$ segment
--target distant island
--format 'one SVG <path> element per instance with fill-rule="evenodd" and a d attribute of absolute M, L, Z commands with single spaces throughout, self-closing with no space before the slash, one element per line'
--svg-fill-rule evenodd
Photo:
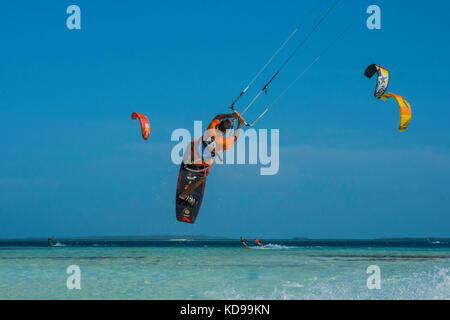
<path fill-rule="evenodd" d="M 137 240 L 135 241 L 156 240 L 171 240 L 175 239 L 182 240 L 203 240 L 201 241 L 210 240 L 236 240 L 234 239 L 217 236 L 193 235 L 151 235 L 147 236 L 84 236 L 62 237 L 53 236 L 50 238 L 55 239 L 62 241 L 66 240 L 75 241 L 102 241 L 100 240 L 109 241 L 130 241 Z M 45 239 L 47 242 L 48 237 L 32 237 L 28 238 L 6 238 L 0 239 L 0 241 L 41 241 Z"/>
<path fill-rule="evenodd" d="M 76 239 L 77 240 L 128 240 L 126 241 L 135 240 L 167 240 L 176 239 L 199 240 L 232 240 L 228 238 L 216 236 L 194 235 L 153 235 L 149 236 L 91 236 L 77 237 L 65 238 L 72 240 Z"/>
<path fill-rule="evenodd" d="M 421 238 L 423 237 L 417 238 L 406 237 L 402 238 L 379 238 L 374 240 L 381 241 L 450 241 L 450 238 L 444 238 L 446 237 L 441 238 L 433 237 L 427 237 Z"/>
<path fill-rule="evenodd" d="M 240 238 L 233 238 L 219 236 L 197 235 L 147 235 L 145 236 L 80 236 L 66 237 L 50 236 L 52 240 L 62 241 L 66 240 L 71 241 L 153 241 L 179 240 L 181 241 L 185 240 L 194 241 L 196 240 L 201 241 L 234 241 Z M 260 240 L 307 241 L 400 241 L 433 242 L 450 242 L 450 237 L 400 237 L 368 239 L 313 239 L 305 237 L 294 237 L 289 239 L 263 238 L 259 238 Z M 47 243 L 48 237 L 26 237 L 22 238 L 0 238 L 0 241 L 46 241 Z"/>

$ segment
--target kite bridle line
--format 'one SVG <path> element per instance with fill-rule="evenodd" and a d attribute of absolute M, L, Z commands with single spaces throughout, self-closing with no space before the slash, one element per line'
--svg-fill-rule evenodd
<path fill-rule="evenodd" d="M 295 80 L 291 82 L 286 89 L 284 89 L 282 93 L 254 120 L 251 124 L 245 124 L 249 127 L 251 127 L 265 115 L 268 111 L 281 97 L 285 95 L 288 90 L 301 78 L 302 78 L 305 73 L 316 63 L 320 60 L 320 58 L 328 52 L 340 38 L 342 38 L 347 31 L 357 22 L 360 17 L 361 16 L 357 16 L 331 43 L 300 73 Z M 365 14 L 365 11 L 362 13 Z"/>
<path fill-rule="evenodd" d="M 275 52 L 248 84 L 241 92 L 232 103 L 230 109 L 234 111 L 236 111 L 234 107 L 237 102 L 246 92 L 260 76 L 266 68 L 270 65 L 272 61 L 281 51 L 285 46 L 298 31 L 309 18 L 311 15 L 319 5 L 321 1 L 322 0 L 318 0 L 312 8 L 304 17 L 301 22 L 293 31 L 289 36 Z M 236 120 L 234 118 L 233 122 L 233 126 Z M 247 125 L 247 123 L 244 124 Z"/>
<path fill-rule="evenodd" d="M 241 115 L 245 114 L 254 103 L 260 96 L 264 91 L 267 95 L 267 90 L 269 86 L 272 82 L 285 67 L 289 62 L 295 55 L 304 45 L 322 23 L 334 9 L 341 0 L 336 0 L 331 6 L 324 14 L 321 18 L 314 26 L 310 31 L 303 39 L 300 43 L 288 57 L 281 66 L 264 86 L 258 93 L 251 101 L 241 113 Z M 247 88 L 243 92 L 238 98 L 232 105 L 232 110 L 234 110 L 234 103 L 244 94 Z M 246 127 L 252 125 L 245 122 Z M 252 124 L 254 124 L 264 113 L 256 120 Z"/>
<path fill-rule="evenodd" d="M 234 111 L 234 106 L 236 102 L 240 99 L 251 86 L 259 77 L 261 74 L 272 61 L 289 41 L 299 29 L 299 27 L 297 27 L 290 35 L 287 39 L 277 50 L 274 54 L 266 63 L 260 70 L 256 75 L 245 88 L 238 96 L 233 102 L 230 108 Z"/>

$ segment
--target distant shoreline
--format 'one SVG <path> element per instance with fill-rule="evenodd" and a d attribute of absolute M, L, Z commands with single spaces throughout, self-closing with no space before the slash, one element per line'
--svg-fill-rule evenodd
<path fill-rule="evenodd" d="M 177 240 L 181 241 L 185 240 L 196 241 L 234 241 L 238 238 L 234 238 L 215 236 L 208 236 L 200 235 L 196 236 L 188 235 L 155 235 L 153 236 L 91 236 L 69 237 L 49 237 L 54 240 L 61 241 L 67 240 L 72 241 L 153 241 Z M 363 239 L 326 239 L 299 237 L 295 237 L 293 238 L 287 238 L 283 239 L 273 238 L 258 238 L 262 240 L 299 241 L 378 241 L 426 241 L 450 241 L 450 237 L 410 237 Z M 47 237 L 31 237 L 29 238 L 0 238 L 0 241 L 8 242 L 11 241 L 47 241 Z"/>

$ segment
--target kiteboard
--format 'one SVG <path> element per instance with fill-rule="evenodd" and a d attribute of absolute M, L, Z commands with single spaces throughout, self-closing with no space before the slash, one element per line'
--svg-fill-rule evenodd
<path fill-rule="evenodd" d="M 191 206 L 183 200 L 179 199 L 179 195 L 185 191 L 191 183 L 193 183 L 198 179 L 202 177 L 207 176 L 209 172 L 209 168 L 206 170 L 197 170 L 193 169 L 189 170 L 184 168 L 184 164 L 181 164 L 180 170 L 178 178 L 176 196 L 176 217 L 178 221 L 191 224 L 194 224 L 196 220 L 201 207 L 202 202 L 206 183 L 206 179 L 195 189 L 190 193 L 195 199 L 195 204 Z"/>

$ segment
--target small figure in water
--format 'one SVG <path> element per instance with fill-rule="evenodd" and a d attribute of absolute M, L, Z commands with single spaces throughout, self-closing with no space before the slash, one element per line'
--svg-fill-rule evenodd
<path fill-rule="evenodd" d="M 247 239 L 246 238 L 244 239 L 241 235 L 241 240 L 240 240 L 243 246 L 247 249 L 249 249 L 248 245 L 246 243 Z"/>
<path fill-rule="evenodd" d="M 48 241 L 48 245 L 50 246 L 54 246 L 54 245 L 51 238 L 49 236 Z"/>
<path fill-rule="evenodd" d="M 264 248 L 264 245 L 257 239 L 255 239 L 255 243 L 261 247 Z"/>

